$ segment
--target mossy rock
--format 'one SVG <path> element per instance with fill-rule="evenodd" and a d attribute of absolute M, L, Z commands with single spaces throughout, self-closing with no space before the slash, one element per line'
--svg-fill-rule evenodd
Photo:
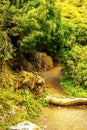
<path fill-rule="evenodd" d="M 45 80 L 36 72 L 37 73 L 33 72 L 35 73 L 25 71 L 21 71 L 19 75 L 18 81 L 15 87 L 15 90 L 22 88 L 23 89 L 28 89 L 32 90 L 39 91 L 39 89 L 43 88 L 42 89 L 44 88 Z"/>
<path fill-rule="evenodd" d="M 42 71 L 51 70 L 49 69 L 53 68 L 53 59 L 45 53 L 41 52 L 37 52 L 35 55 L 35 66 L 37 71 Z"/>

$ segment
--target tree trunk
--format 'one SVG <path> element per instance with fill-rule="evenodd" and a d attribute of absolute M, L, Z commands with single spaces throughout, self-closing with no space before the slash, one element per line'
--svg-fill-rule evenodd
<path fill-rule="evenodd" d="M 54 105 L 64 106 L 75 105 L 87 105 L 87 98 L 57 98 L 49 96 L 47 96 L 46 99 L 48 101 L 50 101 L 48 102 Z"/>

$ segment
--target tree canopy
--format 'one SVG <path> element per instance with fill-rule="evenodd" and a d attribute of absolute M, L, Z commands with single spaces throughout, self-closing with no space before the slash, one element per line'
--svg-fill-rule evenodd
<path fill-rule="evenodd" d="M 87 72 L 87 67 L 82 67 L 87 64 L 85 59 L 86 59 L 87 34 L 87 14 L 86 7 L 87 9 L 87 4 L 86 0 L 82 1 L 69 0 L 64 0 L 64 2 L 62 2 L 54 0 L 21 0 L 15 1 L 17 0 L 4 0 L 0 2 L 0 33 L 0 60 L 5 61 L 7 61 L 12 58 L 13 55 L 16 55 L 16 53 L 21 53 L 24 55 L 33 54 L 39 51 L 45 52 L 52 56 L 55 59 L 57 55 L 59 55 L 60 53 L 61 58 L 60 58 L 62 63 L 64 63 L 65 70 L 65 74 L 67 70 L 67 72 L 76 84 L 76 80 L 78 81 L 78 85 L 85 86 L 87 79 L 83 80 L 82 79 L 82 73 Z M 77 79 L 76 72 L 72 70 L 74 69 L 79 71 L 77 71 L 78 75 L 81 71 L 81 76 L 79 75 L 82 82 L 80 83 Z M 79 58 L 77 58 L 77 54 L 78 54 L 76 50 L 79 50 Z M 80 62 L 84 63 L 79 65 L 79 69 L 77 69 L 78 67 L 79 62 Z M 85 55 L 83 55 L 83 50 L 84 52 Z"/>

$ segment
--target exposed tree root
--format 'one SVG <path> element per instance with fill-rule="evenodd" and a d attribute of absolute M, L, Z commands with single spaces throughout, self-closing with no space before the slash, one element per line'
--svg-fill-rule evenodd
<path fill-rule="evenodd" d="M 50 101 L 48 102 L 54 105 L 64 106 L 77 105 L 87 105 L 87 98 L 57 98 L 49 96 L 47 96 L 46 99 L 48 101 Z"/>

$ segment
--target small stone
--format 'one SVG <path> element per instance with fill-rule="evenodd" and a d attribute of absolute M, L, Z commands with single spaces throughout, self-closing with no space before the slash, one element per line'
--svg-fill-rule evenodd
<path fill-rule="evenodd" d="M 29 122 L 23 122 L 19 123 L 17 125 L 13 126 L 10 126 L 12 127 L 8 130 L 41 130 L 36 124 Z"/>

